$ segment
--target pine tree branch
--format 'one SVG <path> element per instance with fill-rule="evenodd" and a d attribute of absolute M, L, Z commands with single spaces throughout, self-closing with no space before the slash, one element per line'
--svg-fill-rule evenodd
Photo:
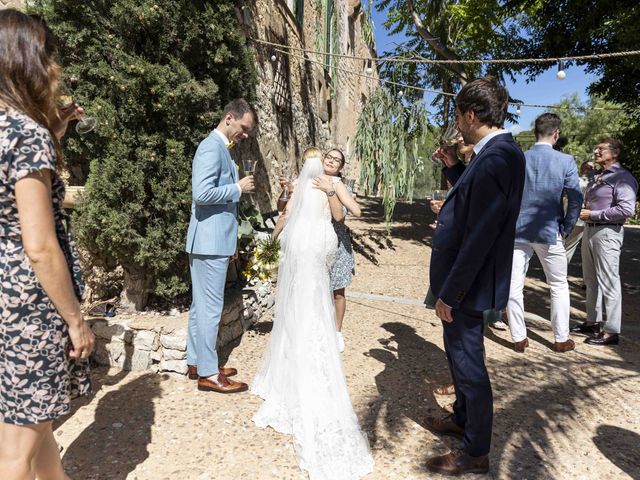
<path fill-rule="evenodd" d="M 443 43 L 440 38 L 432 34 L 424 24 L 419 14 L 416 10 L 413 0 L 407 0 L 407 4 L 412 18 L 417 31 L 420 35 L 431 47 L 438 55 L 446 59 L 454 60 L 458 60 L 461 58 Z M 447 65 L 446 68 L 453 73 L 458 76 L 462 85 L 466 84 L 468 81 L 468 76 L 463 65 L 457 64 Z"/>

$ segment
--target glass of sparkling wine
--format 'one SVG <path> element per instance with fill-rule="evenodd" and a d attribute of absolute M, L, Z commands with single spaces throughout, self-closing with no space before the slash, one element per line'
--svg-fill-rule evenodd
<path fill-rule="evenodd" d="M 256 161 L 252 160 L 242 160 L 242 162 L 243 170 L 246 176 L 250 176 L 254 174 L 255 170 Z"/>
<path fill-rule="evenodd" d="M 58 94 L 56 97 L 56 104 L 61 111 L 71 107 L 74 103 L 74 98 L 71 92 L 64 82 L 60 81 L 58 88 Z M 85 134 L 93 130 L 97 123 L 96 119 L 90 116 L 83 114 L 77 123 L 75 129 L 78 134 Z"/>
<path fill-rule="evenodd" d="M 458 131 L 457 127 L 455 123 L 450 123 L 442 131 L 438 141 L 438 147 L 455 146 L 456 144 L 458 135 Z M 443 165 L 442 161 L 434 155 L 431 159 L 435 166 L 442 167 Z"/>

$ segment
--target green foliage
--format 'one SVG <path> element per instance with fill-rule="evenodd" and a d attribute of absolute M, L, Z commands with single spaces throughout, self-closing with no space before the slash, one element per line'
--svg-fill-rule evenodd
<path fill-rule="evenodd" d="M 603 0 L 584 2 L 573 0 L 540 0 L 533 2 L 526 0 L 509 1 L 514 10 L 526 8 L 527 14 L 519 18 L 522 28 L 520 38 L 514 38 L 515 55 L 525 57 L 554 57 L 588 55 L 633 50 L 637 50 L 640 36 L 640 4 L 635 0 Z M 615 120 L 615 124 L 602 123 L 604 133 L 617 130 L 627 146 L 626 163 L 640 179 L 640 70 L 640 55 L 600 60 L 576 61 L 597 79 L 590 86 L 590 94 L 625 108 L 627 114 L 620 112 L 613 114 L 602 112 L 594 112 L 594 116 Z M 531 78 L 554 66 L 547 64 L 528 64 L 520 69 Z M 618 130 L 620 123 L 623 128 Z"/>
<path fill-rule="evenodd" d="M 591 97 L 585 102 L 581 101 L 577 93 L 564 98 L 555 106 L 564 107 L 572 107 L 577 109 L 559 110 L 551 110 L 562 118 L 561 136 L 567 143 L 561 150 L 573 156 L 578 164 L 593 159 L 593 150 L 600 138 L 607 136 L 620 138 L 629 126 L 630 118 L 620 111 L 612 110 L 601 110 L 620 108 L 620 105 L 606 101 L 599 97 Z M 525 151 L 535 143 L 534 131 L 522 131 L 515 137 Z"/>
<path fill-rule="evenodd" d="M 384 25 L 391 34 L 403 33 L 408 41 L 383 55 L 388 55 L 412 57 L 419 56 L 429 59 L 439 59 L 505 57 L 513 50 L 513 38 L 517 38 L 517 25 L 513 18 L 513 13 L 498 0 L 441 0 L 430 2 L 399 0 L 375 0 L 375 6 L 378 11 L 386 11 L 387 19 Z M 457 92 L 463 83 L 462 74 L 469 80 L 488 73 L 502 79 L 513 77 L 508 65 L 472 65 L 460 66 L 457 71 L 452 67 L 424 64 L 387 63 L 382 65 L 381 76 L 388 79 L 448 92 Z M 453 103 L 449 97 L 436 96 L 432 103 L 439 118 L 438 123 L 446 125 L 453 116 Z M 410 9 L 411 2 L 423 25 L 428 31 L 427 38 L 433 38 L 445 48 L 447 52 L 439 51 L 425 38 L 416 25 Z M 409 92 L 416 99 L 421 98 L 422 92 Z"/>
<path fill-rule="evenodd" d="M 374 92 L 365 105 L 358 119 L 355 140 L 355 153 L 361 160 L 361 174 L 359 183 L 363 186 L 366 195 L 379 193 L 382 195 L 386 222 L 390 222 L 398 198 L 412 199 L 415 178 L 423 163 L 419 157 L 418 148 L 424 142 L 429 128 L 426 109 L 422 102 L 405 105 L 387 89 L 380 87 Z"/>
<path fill-rule="evenodd" d="M 34 0 L 30 10 L 43 16 L 59 39 L 59 48 L 66 82 L 73 91 L 76 101 L 99 121 L 95 131 L 81 137 L 72 132 L 65 141 L 66 160 L 78 181 L 86 180 L 86 196 L 74 219 L 79 242 L 99 261 L 110 266 L 121 264 L 127 272 L 144 275 L 152 279 L 151 292 L 167 299 L 188 290 L 188 268 L 184 246 L 191 201 L 191 161 L 198 144 L 216 124 L 224 105 L 232 98 L 253 96 L 255 77 L 251 57 L 245 48 L 245 41 L 236 24 L 233 0 L 206 2 L 194 0 L 114 0 L 110 1 Z"/>
<path fill-rule="evenodd" d="M 366 7 L 363 9 L 364 19 L 362 27 L 362 38 L 364 43 L 369 47 L 374 50 L 376 49 L 375 34 L 375 27 L 373 19 L 372 11 L 373 7 L 373 0 L 369 0 Z"/>

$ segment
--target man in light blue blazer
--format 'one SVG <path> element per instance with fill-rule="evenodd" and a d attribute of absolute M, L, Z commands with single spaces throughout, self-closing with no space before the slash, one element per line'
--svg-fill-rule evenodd
<path fill-rule="evenodd" d="M 253 175 L 239 179 L 238 170 L 229 152 L 232 145 L 245 139 L 257 122 L 255 111 L 244 99 L 235 99 L 225 107 L 221 121 L 215 130 L 201 142 L 194 157 L 192 169 L 192 199 L 191 216 L 187 235 L 186 248 L 189 258 L 192 283 L 192 303 L 189 315 L 187 350 L 188 375 L 190 379 L 198 379 L 198 390 L 225 393 L 235 393 L 247 390 L 247 384 L 230 380 L 230 376 L 237 374 L 237 369 L 219 367 L 216 345 L 220 320 L 223 309 L 225 283 L 229 261 L 236 256 L 238 221 L 238 205 L 241 194 L 253 191 L 254 187 Z"/>
<path fill-rule="evenodd" d="M 574 350 L 575 344 L 569 337 L 570 295 L 567 278 L 567 261 L 564 240 L 573 230 L 579 215 L 583 198 L 580 188 L 577 168 L 573 157 L 553 149 L 559 137 L 561 121 L 554 113 L 544 113 L 535 120 L 536 144 L 525 153 L 526 165 L 525 184 L 519 216 L 517 221 L 510 290 L 507 313 L 515 350 L 522 353 L 528 345 L 527 333 L 524 318 L 523 288 L 530 259 L 535 252 L 542 265 L 550 288 L 551 304 L 551 323 L 555 338 L 553 350 L 559 352 Z M 567 198 L 567 207 L 565 212 L 563 201 L 564 193 Z"/>

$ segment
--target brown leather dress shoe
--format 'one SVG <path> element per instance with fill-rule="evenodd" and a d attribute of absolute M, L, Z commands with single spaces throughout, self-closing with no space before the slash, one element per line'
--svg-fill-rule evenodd
<path fill-rule="evenodd" d="M 431 471 L 447 475 L 455 476 L 470 473 L 489 473 L 489 459 L 487 454 L 479 457 L 473 457 L 467 454 L 464 450 L 458 449 L 454 449 L 448 454 L 431 458 L 427 460 L 427 468 Z"/>
<path fill-rule="evenodd" d="M 523 341 L 514 342 L 514 349 L 516 352 L 523 353 L 525 350 L 529 345 L 528 339 L 526 337 Z"/>
<path fill-rule="evenodd" d="M 232 367 L 219 367 L 219 372 L 223 374 L 227 377 L 231 377 L 238 374 L 238 370 Z"/>
<path fill-rule="evenodd" d="M 464 435 L 464 429 L 458 425 L 453 421 L 453 415 L 449 415 L 441 419 L 433 417 L 425 417 L 425 423 L 428 429 L 436 433 L 452 436 L 458 438 L 462 438 Z"/>
<path fill-rule="evenodd" d="M 223 373 L 219 373 L 216 380 L 204 377 L 199 377 L 197 382 L 199 391 L 211 391 L 219 393 L 239 393 L 248 390 L 248 384 L 231 380 L 229 380 Z"/>
<path fill-rule="evenodd" d="M 553 351 L 557 352 L 562 353 L 570 351 L 575 350 L 575 342 L 571 339 L 566 340 L 568 341 L 562 342 L 554 342 L 553 349 Z"/>
<path fill-rule="evenodd" d="M 230 367 L 220 367 L 218 372 L 223 374 L 227 377 L 231 377 L 238 374 L 237 369 Z M 188 370 L 187 375 L 190 380 L 197 380 L 199 377 L 197 367 L 198 366 L 188 365 Z"/>

